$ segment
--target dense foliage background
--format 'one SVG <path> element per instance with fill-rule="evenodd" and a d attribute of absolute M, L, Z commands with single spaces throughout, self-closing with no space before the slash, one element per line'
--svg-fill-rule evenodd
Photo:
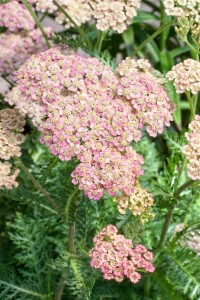
<path fill-rule="evenodd" d="M 74 299 L 89 300 L 118 299 L 169 300 L 200 299 L 200 238 L 200 196 L 199 181 L 191 181 L 187 176 L 186 161 L 181 149 L 187 142 L 185 136 L 190 120 L 190 107 L 186 94 L 177 94 L 172 82 L 167 82 L 170 98 L 176 105 L 174 120 L 169 128 L 165 128 L 163 134 L 153 138 L 148 135 L 144 128 L 141 141 L 131 144 L 138 153 L 142 154 L 145 160 L 143 168 L 145 172 L 140 178 L 141 185 L 151 193 L 154 199 L 154 205 L 152 211 L 155 216 L 146 223 L 141 223 L 140 218 L 127 211 L 125 215 L 120 215 L 111 196 L 106 195 L 99 201 L 90 200 L 72 184 L 70 175 L 79 161 L 75 159 L 65 163 L 50 153 L 48 148 L 39 142 L 40 134 L 28 117 L 24 132 L 26 139 L 22 146 L 22 155 L 20 159 L 11 159 L 15 169 L 19 167 L 21 171 L 18 177 L 19 187 L 8 190 L 0 188 L 0 299 L 5 300 L 38 299 L 45 300 Z M 156 70 L 160 71 L 163 76 L 177 63 L 191 57 L 198 60 L 198 49 L 191 48 L 191 36 L 184 42 L 177 33 L 177 21 L 166 15 L 162 1 L 143 1 L 143 5 L 127 30 L 120 34 L 111 30 L 104 32 L 98 31 L 93 21 L 76 28 L 63 29 L 48 38 L 48 43 L 58 45 L 63 49 L 69 48 L 97 58 L 114 69 L 120 61 L 128 56 L 148 59 Z M 88 253 L 93 246 L 93 237 L 109 224 L 115 225 L 126 238 L 130 238 L 134 244 L 141 243 L 154 253 L 154 265 L 156 269 L 154 273 L 144 273 L 139 283 L 135 285 L 126 279 L 121 283 L 104 280 L 100 271 L 91 268 Z M 35 17 L 55 19 L 54 13 L 36 13 Z M 9 107 L 2 92 L 0 96 L 0 109 Z M 6 73 L 1 76 L 9 82 L 9 90 L 15 84 Z M 10 30 L 2 26 L 0 36 Z M 5 1 L 1 1 L 0 10 L 4 9 Z M 200 112 L 199 99 L 195 114 Z M 30 5 L 23 0 L 27 7 L 28 10 Z"/>

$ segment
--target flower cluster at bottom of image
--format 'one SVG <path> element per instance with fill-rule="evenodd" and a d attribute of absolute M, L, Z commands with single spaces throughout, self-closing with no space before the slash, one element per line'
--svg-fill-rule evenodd
<path fill-rule="evenodd" d="M 154 272 L 155 269 L 152 263 L 153 259 L 153 253 L 149 251 L 142 245 L 138 245 L 134 246 L 131 240 L 126 238 L 122 235 L 118 233 L 118 229 L 113 225 L 108 225 L 107 227 L 103 228 L 101 232 L 95 236 L 94 240 L 95 246 L 90 250 L 89 255 L 92 258 L 91 263 L 91 267 L 96 269 L 100 268 L 103 274 L 104 279 L 110 280 L 113 279 L 118 282 L 122 282 L 126 277 L 133 283 L 137 283 L 141 279 L 141 275 L 138 271 L 147 272 Z"/>

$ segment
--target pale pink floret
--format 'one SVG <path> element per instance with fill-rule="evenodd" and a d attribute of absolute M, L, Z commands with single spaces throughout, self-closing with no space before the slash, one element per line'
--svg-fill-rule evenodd
<path fill-rule="evenodd" d="M 191 179 L 196 180 L 200 180 L 200 116 L 196 114 L 195 119 L 195 120 L 191 122 L 189 126 L 190 132 L 187 132 L 185 135 L 188 142 L 188 145 L 183 146 L 183 152 L 186 156 L 189 162 L 187 166 L 188 170 L 188 175 Z"/>
<path fill-rule="evenodd" d="M 6 162 L 1 162 L 0 160 L 0 189 L 4 188 L 9 189 L 13 188 L 14 187 L 16 188 L 18 185 L 17 181 L 16 183 L 16 178 L 18 175 L 20 171 L 18 169 L 14 171 L 12 171 L 12 165 L 10 163 Z"/>
<path fill-rule="evenodd" d="M 7 3 L 3 4 L 0 5 L 0 26 L 3 27 L 7 27 L 11 32 L 17 31 L 21 29 L 28 30 L 33 30 L 35 25 L 35 22 L 31 15 L 25 6 L 18 1 L 12 0 Z"/>
<path fill-rule="evenodd" d="M 100 268 L 103 274 L 104 279 L 109 280 L 113 279 L 118 282 L 123 281 L 125 277 L 129 278 L 132 283 L 136 284 L 141 278 L 138 269 L 142 269 L 148 272 L 154 272 L 155 269 L 152 263 L 153 258 L 153 254 L 149 251 L 142 245 L 138 245 L 134 247 L 132 242 L 130 239 L 126 239 L 123 235 L 118 234 L 118 231 L 116 227 L 112 225 L 108 225 L 107 227 L 103 228 L 101 232 L 95 236 L 94 240 L 95 246 L 90 250 L 89 255 L 92 258 L 90 263 L 93 268 Z"/>

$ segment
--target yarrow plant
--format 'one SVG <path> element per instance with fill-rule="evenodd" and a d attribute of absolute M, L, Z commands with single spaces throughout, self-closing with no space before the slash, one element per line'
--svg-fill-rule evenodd
<path fill-rule="evenodd" d="M 99 300 L 105 298 L 128 300 L 132 299 L 195 300 L 200 298 L 199 228 L 200 198 L 200 109 L 199 101 L 200 81 L 199 43 L 200 37 L 199 1 L 171 0 L 160 1 L 121 0 L 0 0 L 0 116 L 0 265 L 1 269 L 0 298 L 14 300 L 30 299 L 55 300 L 73 299 L 82 300 Z"/>
<path fill-rule="evenodd" d="M 100 268 L 103 274 L 104 279 L 110 280 L 113 279 L 118 282 L 122 282 L 126 276 L 132 283 L 136 284 L 141 278 L 141 274 L 137 271 L 140 269 L 148 272 L 154 272 L 154 268 L 152 264 L 153 256 L 152 252 L 148 251 L 143 245 L 136 245 L 135 247 L 130 239 L 126 239 L 123 235 L 119 234 L 117 228 L 112 225 L 108 225 L 107 227 L 102 229 L 102 230 L 99 234 L 95 236 L 94 240 L 95 246 L 91 250 L 89 254 L 92 259 L 90 265 L 95 268 Z"/>

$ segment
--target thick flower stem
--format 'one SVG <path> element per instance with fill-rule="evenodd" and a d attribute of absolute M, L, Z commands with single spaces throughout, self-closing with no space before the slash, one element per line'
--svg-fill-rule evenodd
<path fill-rule="evenodd" d="M 74 26 L 77 31 L 86 43 L 90 50 L 93 47 L 90 41 L 87 37 L 84 32 L 76 23 L 65 10 L 64 8 L 63 10 L 63 7 L 59 5 L 60 4 L 56 2 L 58 1 L 54 1 L 54 3 L 58 8 L 71 22 Z"/>
<path fill-rule="evenodd" d="M 161 234 L 160 239 L 158 246 L 158 250 L 159 249 L 163 248 L 167 235 L 168 229 L 171 222 L 173 215 L 174 207 L 175 206 L 171 207 L 165 217 L 165 219 Z"/>
<path fill-rule="evenodd" d="M 22 161 L 15 157 L 16 164 L 17 164 L 20 169 L 24 171 L 24 172 L 27 176 L 32 182 L 37 189 L 44 195 L 49 202 L 54 208 L 55 210 L 59 210 L 59 206 L 56 203 L 50 196 L 48 193 L 40 184 L 33 176 L 22 162 Z"/>
<path fill-rule="evenodd" d="M 51 48 L 51 46 L 49 42 L 48 38 L 41 24 L 41 23 L 36 14 L 29 3 L 26 2 L 26 0 L 21 0 L 21 1 L 26 7 L 32 16 L 35 21 L 37 26 L 40 30 L 42 34 L 49 49 Z"/>
<path fill-rule="evenodd" d="M 150 42 L 156 37 L 162 33 L 165 29 L 173 24 L 174 24 L 173 20 L 172 22 L 167 22 L 169 23 L 164 24 L 159 28 L 150 36 L 142 43 L 141 44 L 136 50 L 135 49 L 131 55 L 131 57 L 133 57 L 141 50 Z"/>

